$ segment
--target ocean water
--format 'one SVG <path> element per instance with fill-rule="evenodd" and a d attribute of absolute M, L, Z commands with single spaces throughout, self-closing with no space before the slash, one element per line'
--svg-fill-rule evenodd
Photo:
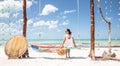
<path fill-rule="evenodd" d="M 58 45 L 62 44 L 63 39 L 29 39 L 28 42 L 29 44 L 33 44 L 46 45 Z M 88 39 L 78 39 L 80 40 L 76 39 L 75 40 L 76 44 L 89 45 L 90 45 L 90 40 Z M 106 39 L 97 39 L 96 41 L 95 39 L 95 44 L 98 45 L 108 45 L 108 40 Z M 115 40 L 112 40 L 111 44 L 114 45 L 120 45 L 120 39 L 118 40 L 119 39 Z M 0 44 L 6 44 L 7 42 L 7 40 L 0 40 Z"/>

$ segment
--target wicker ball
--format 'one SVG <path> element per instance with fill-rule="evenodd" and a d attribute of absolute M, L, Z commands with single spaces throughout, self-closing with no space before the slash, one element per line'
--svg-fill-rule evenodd
<path fill-rule="evenodd" d="M 63 56 L 65 53 L 66 55 L 66 49 L 64 48 L 57 48 L 56 51 L 58 55 Z"/>
<path fill-rule="evenodd" d="M 26 38 L 22 36 L 18 36 L 14 37 L 9 40 L 8 41 L 5 46 L 5 52 L 9 59 L 16 59 L 23 55 L 27 49 L 28 48 L 28 44 Z"/>

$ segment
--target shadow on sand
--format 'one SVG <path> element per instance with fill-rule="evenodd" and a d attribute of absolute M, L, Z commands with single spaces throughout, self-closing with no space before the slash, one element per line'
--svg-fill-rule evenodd
<path fill-rule="evenodd" d="M 56 60 L 65 60 L 78 59 L 87 59 L 89 57 L 77 57 L 65 58 L 59 58 L 47 57 L 30 57 L 28 58 L 21 58 L 24 59 L 43 59 Z M 120 59 L 115 59 L 117 58 L 113 59 L 102 59 L 98 57 L 97 56 L 96 60 L 101 61 L 108 61 L 106 60 L 119 61 L 120 63 Z"/>
<path fill-rule="evenodd" d="M 88 57 L 77 57 L 65 58 L 59 58 L 47 57 L 30 57 L 25 59 L 39 59 L 43 58 L 44 59 L 57 60 L 57 59 L 59 60 L 63 60 L 76 59 L 86 59 Z"/>

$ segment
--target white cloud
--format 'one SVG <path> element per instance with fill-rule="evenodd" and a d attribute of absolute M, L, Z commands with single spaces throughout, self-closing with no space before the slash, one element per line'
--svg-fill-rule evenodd
<path fill-rule="evenodd" d="M 9 12 L 16 12 L 22 10 L 22 9 L 23 2 L 22 1 L 8 0 L 3 0 L 5 1 L 0 1 L 0 15 L 2 15 L 2 13 L 6 13 L 4 14 L 8 13 L 9 15 Z M 32 2 L 27 0 L 27 8 L 31 7 L 32 3 Z M 4 17 L 8 17 L 5 15 L 1 16 Z"/>
<path fill-rule="evenodd" d="M 13 15 L 16 19 L 17 17 L 19 14 L 20 13 L 14 13 Z"/>
<path fill-rule="evenodd" d="M 43 32 L 36 32 L 37 35 L 45 34 Z"/>
<path fill-rule="evenodd" d="M 61 32 L 63 30 L 57 29 L 56 28 L 57 32 Z"/>
<path fill-rule="evenodd" d="M 33 20 L 31 19 L 30 18 L 27 22 L 27 25 L 33 24 Z"/>
<path fill-rule="evenodd" d="M 19 24 L 23 23 L 23 19 L 19 19 L 19 20 L 15 22 Z"/>
<path fill-rule="evenodd" d="M 8 28 L 9 25 L 3 22 L 0 23 L 0 28 L 3 29 Z"/>
<path fill-rule="evenodd" d="M 42 26 L 45 25 L 45 21 L 41 20 L 42 21 L 39 21 L 33 24 L 34 27 L 38 26 Z"/>
<path fill-rule="evenodd" d="M 11 30 L 13 31 L 14 35 L 22 35 L 22 30 L 20 30 L 12 28 Z"/>
<path fill-rule="evenodd" d="M 34 3 L 37 4 L 39 2 L 35 0 L 30 0 Z"/>
<path fill-rule="evenodd" d="M 63 25 L 68 25 L 69 24 L 69 20 L 65 20 L 62 24 Z"/>
<path fill-rule="evenodd" d="M 1 13 L 0 11 L 0 17 L 4 17 L 9 18 L 9 13 Z"/>
<path fill-rule="evenodd" d="M 117 14 L 120 16 L 120 13 Z"/>
<path fill-rule="evenodd" d="M 56 21 L 47 21 L 47 23 L 49 26 L 49 28 L 56 28 L 58 23 L 57 19 Z"/>
<path fill-rule="evenodd" d="M 40 26 L 48 26 L 48 28 L 56 28 L 58 25 L 58 21 L 57 20 L 53 21 L 46 21 L 46 22 L 43 20 L 36 22 L 32 25 L 35 27 Z"/>
<path fill-rule="evenodd" d="M 12 23 L 8 24 L 4 22 L 1 22 L 0 25 L 1 30 L 0 28 L 1 35 L 3 33 L 6 35 L 11 33 L 13 35 L 21 35 L 22 34 L 22 30 L 18 30 L 20 29 L 14 27 L 17 27 L 16 24 Z"/>
<path fill-rule="evenodd" d="M 106 19 L 110 21 L 111 20 L 113 19 L 110 17 L 106 17 Z"/>
<path fill-rule="evenodd" d="M 62 13 L 65 14 L 67 14 L 76 12 L 76 10 L 66 10 Z"/>
<path fill-rule="evenodd" d="M 43 9 L 41 14 L 39 15 L 50 15 L 48 14 L 53 13 L 57 11 L 59 9 L 57 8 L 53 5 L 49 4 L 48 4 L 46 5 L 45 6 Z"/>
<path fill-rule="evenodd" d="M 16 25 L 16 24 L 11 22 L 9 25 L 11 27 L 15 27 Z"/>
<path fill-rule="evenodd" d="M 120 21 L 120 17 L 118 20 Z"/>
<path fill-rule="evenodd" d="M 68 18 L 66 16 L 62 16 L 63 20 L 64 19 Z"/>

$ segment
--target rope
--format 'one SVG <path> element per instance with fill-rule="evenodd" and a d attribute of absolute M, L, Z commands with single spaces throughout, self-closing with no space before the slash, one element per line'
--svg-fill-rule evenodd
<path fill-rule="evenodd" d="M 79 0 L 77 0 L 77 10 L 78 14 L 77 15 L 78 27 L 78 41 L 79 43 L 80 35 L 80 18 L 79 20 L 80 14 L 80 8 L 79 10 L 80 6 L 79 8 L 80 4 L 79 6 Z"/>
<path fill-rule="evenodd" d="M 39 6 L 38 10 L 40 16 L 41 6 L 41 0 L 38 0 L 38 8 Z"/>
<path fill-rule="evenodd" d="M 39 18 L 41 17 L 39 16 L 41 12 L 41 4 L 42 0 L 38 0 L 38 10 L 39 8 L 38 13 Z M 41 36 L 41 32 L 38 33 L 39 39 Z M 39 30 L 41 31 L 41 26 Z"/>

